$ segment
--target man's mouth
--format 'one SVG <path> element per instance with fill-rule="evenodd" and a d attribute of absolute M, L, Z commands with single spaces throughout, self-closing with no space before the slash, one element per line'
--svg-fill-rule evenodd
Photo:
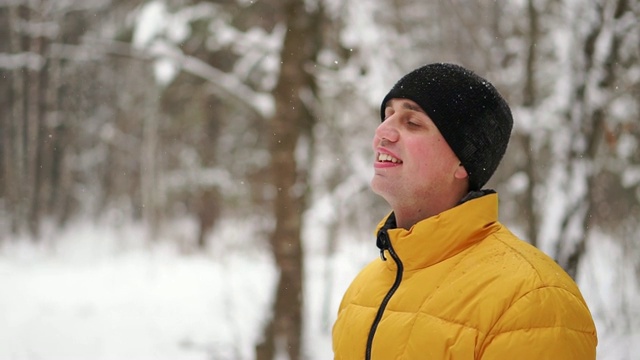
<path fill-rule="evenodd" d="M 396 164 L 401 164 L 402 162 L 401 160 L 394 157 L 388 154 L 378 153 L 377 160 L 379 162 L 390 162 Z"/>

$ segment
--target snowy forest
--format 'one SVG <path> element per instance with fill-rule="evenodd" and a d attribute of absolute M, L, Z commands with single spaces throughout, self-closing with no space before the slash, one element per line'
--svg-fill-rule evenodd
<path fill-rule="evenodd" d="M 331 359 L 331 328 L 341 296 L 359 269 L 378 255 L 373 234 L 375 225 L 391 209 L 369 190 L 373 157 L 370 140 L 379 121 L 379 103 L 398 77 L 423 64 L 442 61 L 462 64 L 491 81 L 511 104 L 515 126 L 505 159 L 488 185 L 500 195 L 500 219 L 518 235 L 555 259 L 579 284 L 596 322 L 599 337 L 598 360 L 638 360 L 640 345 L 640 0 L 209 0 L 0 0 L 0 289 L 0 359 Z"/>

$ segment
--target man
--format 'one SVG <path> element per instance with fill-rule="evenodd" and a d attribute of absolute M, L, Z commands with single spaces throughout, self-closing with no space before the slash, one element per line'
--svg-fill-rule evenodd
<path fill-rule="evenodd" d="M 377 227 L 377 242 L 381 257 L 364 268 L 344 295 L 333 331 L 333 348 L 336 359 L 485 359 L 595 359 L 597 339 L 595 327 L 588 308 L 575 283 L 552 259 L 514 235 L 498 221 L 498 196 L 493 190 L 481 190 L 494 172 L 506 151 L 513 123 L 511 112 L 506 102 L 489 82 L 463 67 L 451 64 L 432 64 L 416 69 L 399 80 L 383 100 L 381 107 L 382 122 L 377 128 L 373 141 L 375 156 L 372 189 L 389 203 L 393 211 Z"/>

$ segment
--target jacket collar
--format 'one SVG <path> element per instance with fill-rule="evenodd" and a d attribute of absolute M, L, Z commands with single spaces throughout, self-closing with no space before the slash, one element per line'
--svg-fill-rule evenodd
<path fill-rule="evenodd" d="M 453 208 L 419 222 L 408 230 L 396 227 L 394 213 L 390 214 L 378 224 L 377 231 L 386 230 L 393 248 L 403 264 L 405 272 L 427 267 L 454 256 L 478 242 L 499 229 L 501 225 L 498 221 L 498 197 L 496 193 L 489 193 L 482 196 L 474 196 L 469 199 L 465 199 L 458 205 Z M 386 261 L 388 267 L 395 269 L 396 265 L 393 261 Z"/>

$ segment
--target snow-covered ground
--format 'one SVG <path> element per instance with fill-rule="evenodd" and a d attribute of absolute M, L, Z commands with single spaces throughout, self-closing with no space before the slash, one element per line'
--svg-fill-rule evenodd
<path fill-rule="evenodd" d="M 45 244 L 40 246 L 6 245 L 0 259 L 0 287 L 3 294 L 0 299 L 0 359 L 243 359 L 251 357 L 250 348 L 258 335 L 259 325 L 269 305 L 269 288 L 276 276 L 268 255 L 253 251 L 231 252 L 225 256 L 184 254 L 174 247 L 165 244 L 119 249 L 121 243 L 128 240 L 114 236 L 126 236 L 137 242 L 141 232 L 132 231 L 115 233 L 106 229 L 92 229 L 87 225 L 67 231 L 54 240 L 61 243 L 53 249 Z"/>
<path fill-rule="evenodd" d="M 276 273 L 270 255 L 253 240 L 243 240 L 238 225 L 230 226 L 213 239 L 211 249 L 204 254 L 191 252 L 163 240 L 147 246 L 142 232 L 134 226 L 117 230 L 85 223 L 76 225 L 51 237 L 39 246 L 25 245 L 25 241 L 4 241 L 0 258 L 0 359 L 28 360 L 37 359 L 153 359 L 157 360 L 226 359 L 253 359 L 253 347 L 260 335 L 261 327 L 268 315 Z M 330 263 L 324 255 L 324 246 L 320 243 L 307 247 L 306 274 L 306 354 L 308 359 L 332 359 L 330 333 L 337 305 L 344 289 L 360 267 L 377 253 L 372 243 L 343 243 Z M 640 359 L 640 334 L 630 335 L 601 333 L 598 359 L 606 360 Z M 587 290 L 585 296 L 596 296 L 593 291 Z"/>

